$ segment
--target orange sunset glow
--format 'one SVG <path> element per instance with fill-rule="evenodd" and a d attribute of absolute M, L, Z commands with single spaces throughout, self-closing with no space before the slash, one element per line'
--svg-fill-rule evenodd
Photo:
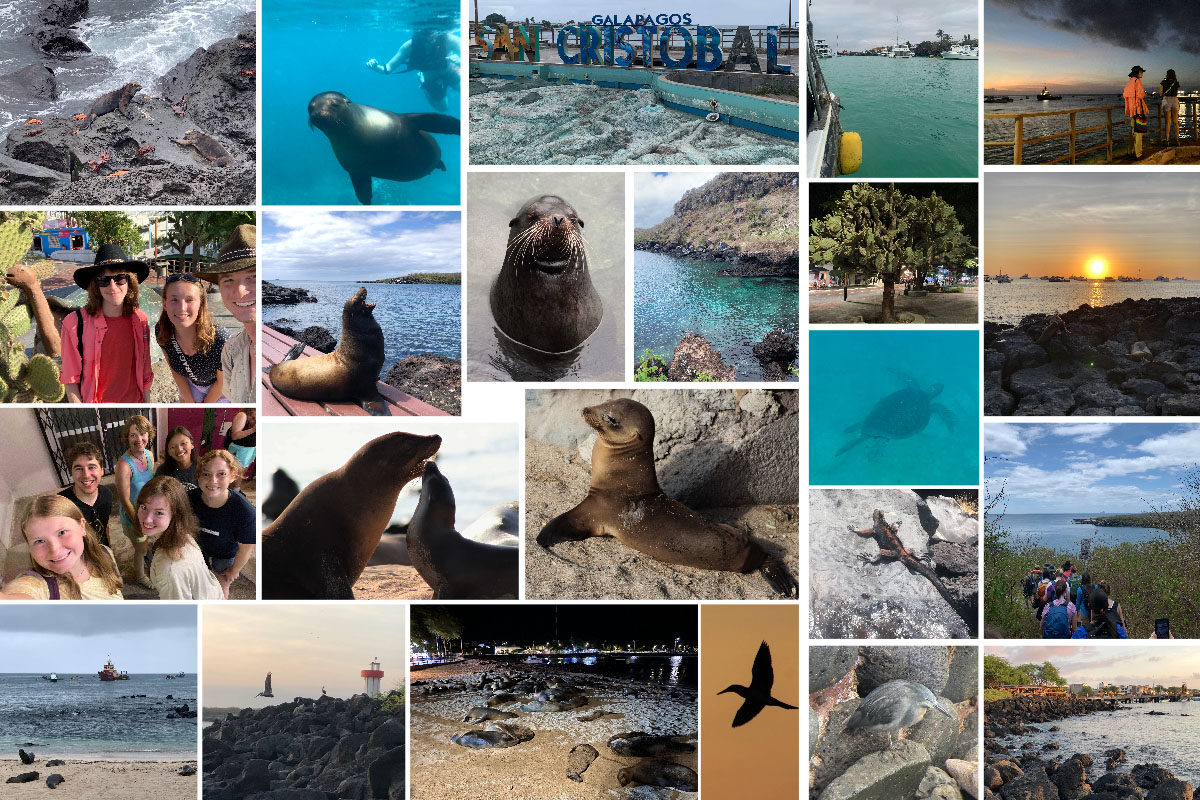
<path fill-rule="evenodd" d="M 988 275 L 1081 277 L 1096 280 L 1126 276 L 1151 281 L 1158 276 L 1200 281 L 1200 227 L 1194 223 L 1200 206 L 1200 184 L 1193 175 L 1160 173 L 1148 181 L 1144 175 L 994 173 L 986 176 L 983 266 Z"/>

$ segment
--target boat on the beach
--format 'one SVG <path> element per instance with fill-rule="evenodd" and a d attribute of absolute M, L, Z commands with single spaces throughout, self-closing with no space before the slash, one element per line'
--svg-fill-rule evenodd
<path fill-rule="evenodd" d="M 958 45 L 953 47 L 948 51 L 942 54 L 942 59 L 955 60 L 979 60 L 979 48 L 974 46 L 966 45 Z"/>
<path fill-rule="evenodd" d="M 1043 89 L 1037 96 L 1037 99 L 1045 101 L 1062 99 L 1062 96 L 1052 94 L 1045 85 Z"/>
<path fill-rule="evenodd" d="M 104 666 L 97 674 L 101 681 L 109 681 L 128 680 L 129 678 L 127 671 L 117 671 L 110 656 Z"/>
<path fill-rule="evenodd" d="M 855 132 L 843 132 L 838 118 L 839 100 L 827 85 L 820 66 L 811 19 L 807 24 L 807 128 L 808 178 L 833 177 L 857 172 L 862 162 L 862 138 Z"/>

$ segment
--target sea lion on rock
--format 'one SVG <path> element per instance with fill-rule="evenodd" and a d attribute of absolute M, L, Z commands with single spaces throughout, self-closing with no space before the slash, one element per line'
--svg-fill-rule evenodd
<path fill-rule="evenodd" d="M 652 786 L 672 788 L 685 792 L 696 792 L 698 788 L 698 774 L 688 767 L 671 762 L 653 760 L 639 763 L 633 766 L 623 768 L 618 771 L 618 781 L 622 787 L 634 783 Z"/>
<path fill-rule="evenodd" d="M 94 101 L 86 113 L 86 117 L 79 126 L 80 130 L 87 129 L 97 117 L 116 111 L 129 120 L 133 120 L 133 114 L 128 109 L 129 104 L 142 87 L 140 83 L 130 82 L 103 95 Z"/>
<path fill-rule="evenodd" d="M 434 591 L 433 599 L 477 599 L 518 598 L 520 547 L 488 544 L 468 539 L 454 529 L 456 507 L 451 485 L 431 461 L 425 466 L 420 499 L 409 525 L 407 539 L 408 553 L 415 568 Z"/>
<path fill-rule="evenodd" d="M 543 195 L 527 202 L 509 223 L 510 229 L 503 265 L 490 291 L 490 307 L 497 326 L 502 334 L 525 346 L 549 353 L 562 353 L 575 349 L 597 330 L 603 317 L 603 304 L 590 279 L 586 246 L 582 232 L 584 222 L 573 207 L 557 196 Z"/>
<path fill-rule="evenodd" d="M 263 599 L 353 599 L 352 587 L 362 573 L 392 515 L 401 488 L 421 474 L 426 459 L 432 457 L 440 447 L 441 436 L 391 432 L 366 443 L 344 465 L 310 483 L 262 533 L 262 561 Z"/>
<path fill-rule="evenodd" d="M 373 316 L 375 304 L 366 302 L 366 288 L 360 288 L 343 306 L 341 338 L 334 352 L 318 356 L 281 361 L 270 368 L 269 375 L 273 388 L 294 399 L 331 401 L 348 400 L 372 401 L 378 397 L 378 377 L 385 358 L 385 344 L 382 330 Z"/>
<path fill-rule="evenodd" d="M 372 177 L 398 181 L 413 181 L 428 175 L 435 169 L 446 170 L 438 144 L 429 133 L 460 135 L 461 124 L 458 119 L 439 113 L 418 113 L 400 114 L 354 103 L 342 93 L 329 91 L 314 96 L 308 106 L 310 128 L 315 127 L 328 137 L 338 162 L 350 175 L 355 194 L 360 203 L 368 206 L 372 201 Z"/>
<path fill-rule="evenodd" d="M 763 550 L 749 535 L 724 524 L 712 523 L 679 502 L 665 495 L 657 480 L 653 455 L 654 417 L 647 407 L 631 399 L 615 399 L 581 411 L 585 422 L 599 433 L 592 454 L 592 481 L 587 495 L 579 505 L 550 521 L 537 536 L 537 543 L 548 550 L 558 541 L 611 535 L 626 545 L 662 562 L 704 569 L 748 573 L 759 569 L 775 591 L 787 597 L 797 596 L 798 584 L 783 564 Z"/>
<path fill-rule="evenodd" d="M 473 730 L 452 737 L 451 742 L 475 749 L 497 748 L 510 747 L 535 737 L 532 730 L 500 722 L 491 722 L 482 730 Z"/>

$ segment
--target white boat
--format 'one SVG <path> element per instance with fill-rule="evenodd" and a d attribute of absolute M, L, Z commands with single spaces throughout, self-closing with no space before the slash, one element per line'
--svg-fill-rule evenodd
<path fill-rule="evenodd" d="M 833 58 L 833 53 L 825 40 L 815 40 L 814 47 L 818 58 Z"/>
<path fill-rule="evenodd" d="M 913 53 L 906 45 L 898 44 L 890 49 L 889 56 L 893 58 L 913 58 Z"/>
<path fill-rule="evenodd" d="M 957 60 L 979 60 L 979 48 L 974 46 L 964 45 L 958 45 L 953 47 L 948 51 L 942 54 L 942 59 Z"/>
<path fill-rule="evenodd" d="M 53 672 L 50 675 L 49 680 L 52 682 L 56 682 L 59 680 L 57 674 Z"/>

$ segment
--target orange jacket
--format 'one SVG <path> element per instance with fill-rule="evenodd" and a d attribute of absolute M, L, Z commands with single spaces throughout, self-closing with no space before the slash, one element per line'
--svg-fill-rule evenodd
<path fill-rule="evenodd" d="M 1139 113 L 1148 115 L 1149 110 L 1145 100 L 1145 91 L 1141 79 L 1137 77 L 1132 77 L 1123 89 L 1124 109 L 1126 116 L 1131 117 Z"/>
<path fill-rule="evenodd" d="M 60 381 L 65 385 L 79 383 L 82 403 L 104 402 L 95 396 L 96 384 L 99 379 L 99 363 L 102 353 L 102 343 L 108 326 L 103 314 L 92 315 L 82 311 L 83 327 L 83 354 L 78 353 L 78 335 L 77 318 L 74 313 L 68 314 L 62 321 L 62 366 Z M 146 314 L 139 308 L 133 311 L 135 366 L 138 390 L 144 394 L 154 380 L 149 347 L 150 332 Z"/>

